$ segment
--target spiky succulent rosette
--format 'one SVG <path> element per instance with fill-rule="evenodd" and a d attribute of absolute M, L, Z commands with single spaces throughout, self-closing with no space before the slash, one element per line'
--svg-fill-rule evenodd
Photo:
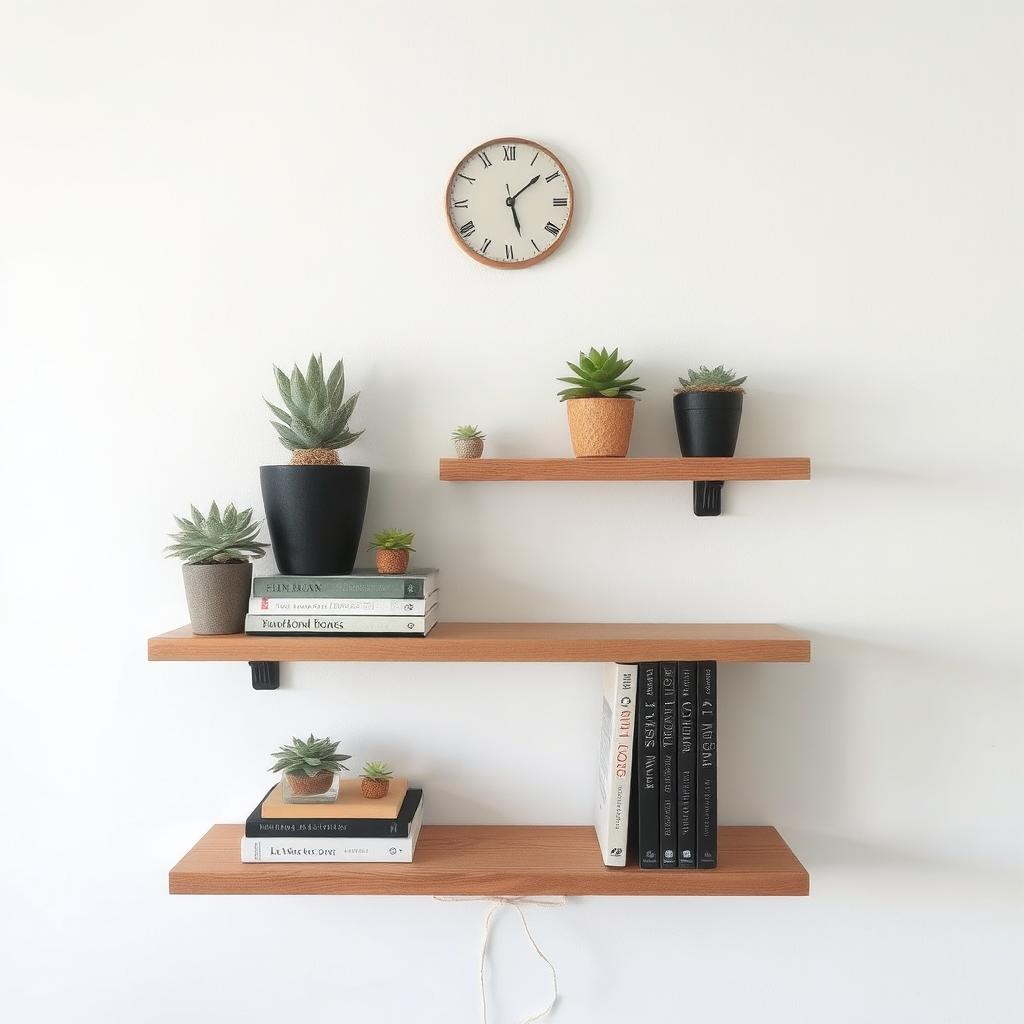
<path fill-rule="evenodd" d="M 336 753 L 340 741 L 333 741 L 329 738 L 316 738 L 311 733 L 307 741 L 294 737 L 291 744 L 283 746 L 271 756 L 275 758 L 275 762 L 270 771 L 283 773 L 289 775 L 302 775 L 312 777 L 322 772 L 336 774 L 349 769 L 341 762 L 350 759 L 351 755 Z"/>
<path fill-rule="evenodd" d="M 726 370 L 723 364 L 711 369 L 701 364 L 698 370 L 690 369 L 687 378 L 679 378 L 679 387 L 675 389 L 675 393 L 702 391 L 706 392 L 715 391 L 743 391 L 742 384 L 747 380 L 746 376 L 737 378 L 732 370 Z"/>
<path fill-rule="evenodd" d="M 347 429 L 359 395 L 358 391 L 346 400 L 343 362 L 339 360 L 325 379 L 322 355 L 310 356 L 305 375 L 295 364 L 290 377 L 275 365 L 274 370 L 278 388 L 285 409 L 263 399 L 280 422 L 271 421 L 283 445 L 293 453 L 289 463 L 297 465 L 335 465 L 339 463 L 337 450 L 348 446 L 361 436 L 362 430 L 354 432 Z"/>
<path fill-rule="evenodd" d="M 164 548 L 168 557 L 176 557 L 188 564 L 213 564 L 243 562 L 264 556 L 266 545 L 255 540 L 262 523 L 252 521 L 253 512 L 251 508 L 238 512 L 233 504 L 227 504 L 222 515 L 216 502 L 212 502 L 206 517 L 193 505 L 190 509 L 192 518 L 173 517 L 181 532 L 169 535 L 175 543 Z"/>
<path fill-rule="evenodd" d="M 604 347 L 599 351 L 592 347 L 588 353 L 580 352 L 578 364 L 567 363 L 576 376 L 557 379 L 571 386 L 558 392 L 561 402 L 569 399 L 602 397 L 609 398 L 633 398 L 632 393 L 646 390 L 636 384 L 638 377 L 624 379 L 623 374 L 631 366 L 632 360 L 620 360 L 617 347 L 610 354 Z"/>

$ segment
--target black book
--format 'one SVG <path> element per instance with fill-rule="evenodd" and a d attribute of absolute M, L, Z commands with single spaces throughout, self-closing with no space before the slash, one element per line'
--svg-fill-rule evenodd
<path fill-rule="evenodd" d="M 246 820 L 244 835 L 251 838 L 290 837 L 351 838 L 355 839 L 392 837 L 400 839 L 409 838 L 410 825 L 422 798 L 422 789 L 409 787 L 396 819 L 348 818 L 301 818 L 301 805 L 296 805 L 296 818 L 262 818 L 262 800 Z"/>
<path fill-rule="evenodd" d="M 637 746 L 635 760 L 637 779 L 635 803 L 637 807 L 638 861 L 640 868 L 659 868 L 660 862 L 658 746 L 659 722 L 659 675 L 657 663 L 643 663 L 638 666 L 638 715 L 635 729 Z"/>
<path fill-rule="evenodd" d="M 697 735 L 696 724 L 697 672 L 698 664 L 694 662 L 678 662 L 677 667 L 677 863 L 680 868 L 695 868 L 697 864 Z"/>
<path fill-rule="evenodd" d="M 716 690 L 717 663 L 713 661 L 701 661 L 698 666 L 698 753 L 697 786 L 698 795 L 697 820 L 698 833 L 697 844 L 699 868 L 715 868 L 717 863 L 717 704 Z"/>
<path fill-rule="evenodd" d="M 660 662 L 659 755 L 659 819 L 660 841 L 660 867 L 665 868 L 676 868 L 676 770 L 677 662 Z"/>

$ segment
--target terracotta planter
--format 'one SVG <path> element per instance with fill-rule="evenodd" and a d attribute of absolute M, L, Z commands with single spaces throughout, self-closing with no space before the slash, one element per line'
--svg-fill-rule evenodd
<path fill-rule="evenodd" d="M 378 573 L 391 575 L 404 573 L 408 569 L 409 563 L 409 552 L 405 550 L 383 549 L 376 549 L 375 561 Z"/>
<path fill-rule="evenodd" d="M 629 398 L 602 398 L 571 398 L 565 402 L 573 450 L 576 457 L 623 457 L 627 454 L 634 415 L 635 401 Z"/>
<path fill-rule="evenodd" d="M 367 799 L 380 799 L 388 795 L 390 779 L 372 779 L 363 777 L 361 780 L 361 792 L 363 797 Z"/>
<path fill-rule="evenodd" d="M 307 776 L 303 774 L 288 774 L 287 779 L 288 785 L 295 794 L 305 796 L 319 795 L 328 791 L 334 782 L 334 773 L 322 771 L 313 776 Z"/>
<path fill-rule="evenodd" d="M 187 603 L 193 633 L 200 635 L 241 633 L 244 629 L 245 616 L 248 610 L 252 575 L 252 562 L 214 564 L 184 564 L 182 568 Z"/>
<path fill-rule="evenodd" d="M 481 458 L 484 448 L 484 440 L 481 438 L 457 438 L 454 443 L 456 456 L 461 459 L 476 459 Z"/>

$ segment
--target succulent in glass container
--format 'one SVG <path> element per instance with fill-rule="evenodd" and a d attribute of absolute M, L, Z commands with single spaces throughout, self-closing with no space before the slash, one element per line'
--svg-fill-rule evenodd
<path fill-rule="evenodd" d="M 343 762 L 350 759 L 351 755 L 337 752 L 340 741 L 333 741 L 329 738 L 317 738 L 311 733 L 307 741 L 294 736 L 291 744 L 287 744 L 271 755 L 275 760 L 274 765 L 268 770 L 282 774 L 282 799 L 288 803 L 333 802 L 338 796 L 340 771 L 349 771 Z"/>

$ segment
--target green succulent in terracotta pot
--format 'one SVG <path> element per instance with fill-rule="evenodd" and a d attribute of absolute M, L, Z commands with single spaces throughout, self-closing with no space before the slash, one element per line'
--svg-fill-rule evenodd
<path fill-rule="evenodd" d="M 367 799 L 380 799 L 386 796 L 389 791 L 390 783 L 393 772 L 386 762 L 380 761 L 368 761 L 363 768 L 360 785 L 362 796 Z"/>
<path fill-rule="evenodd" d="M 284 745 L 272 755 L 276 761 L 269 771 L 282 774 L 282 796 L 285 802 L 333 802 L 337 797 L 340 772 L 349 770 L 343 763 L 352 755 L 336 752 L 341 741 L 333 741 L 329 738 L 317 738 L 311 733 L 307 741 L 293 736 L 292 743 Z"/>
<path fill-rule="evenodd" d="M 208 513 L 204 515 L 193 505 L 190 517 L 174 517 L 180 532 L 170 535 L 173 543 L 165 549 L 167 556 L 183 560 L 183 576 L 192 629 L 195 634 L 214 634 L 237 633 L 243 630 L 251 588 L 252 560 L 264 556 L 266 545 L 256 540 L 262 522 L 253 520 L 253 509 L 238 510 L 231 503 L 221 512 L 216 502 L 212 502 Z"/>
<path fill-rule="evenodd" d="M 629 378 L 624 376 L 633 361 L 620 359 L 617 347 L 609 353 L 604 347 L 599 351 L 592 347 L 588 353 L 579 352 L 578 363 L 567 363 L 574 376 L 557 378 L 570 386 L 558 393 L 561 401 L 566 403 L 571 440 L 575 457 L 623 457 L 627 454 L 635 410 L 634 394 L 646 390 L 637 384 L 638 377 Z"/>
<path fill-rule="evenodd" d="M 414 533 L 392 528 L 378 532 L 374 536 L 369 548 L 375 549 L 375 560 L 378 573 L 392 575 L 402 574 L 408 569 L 410 552 L 415 552 L 412 543 L 415 537 Z"/>

